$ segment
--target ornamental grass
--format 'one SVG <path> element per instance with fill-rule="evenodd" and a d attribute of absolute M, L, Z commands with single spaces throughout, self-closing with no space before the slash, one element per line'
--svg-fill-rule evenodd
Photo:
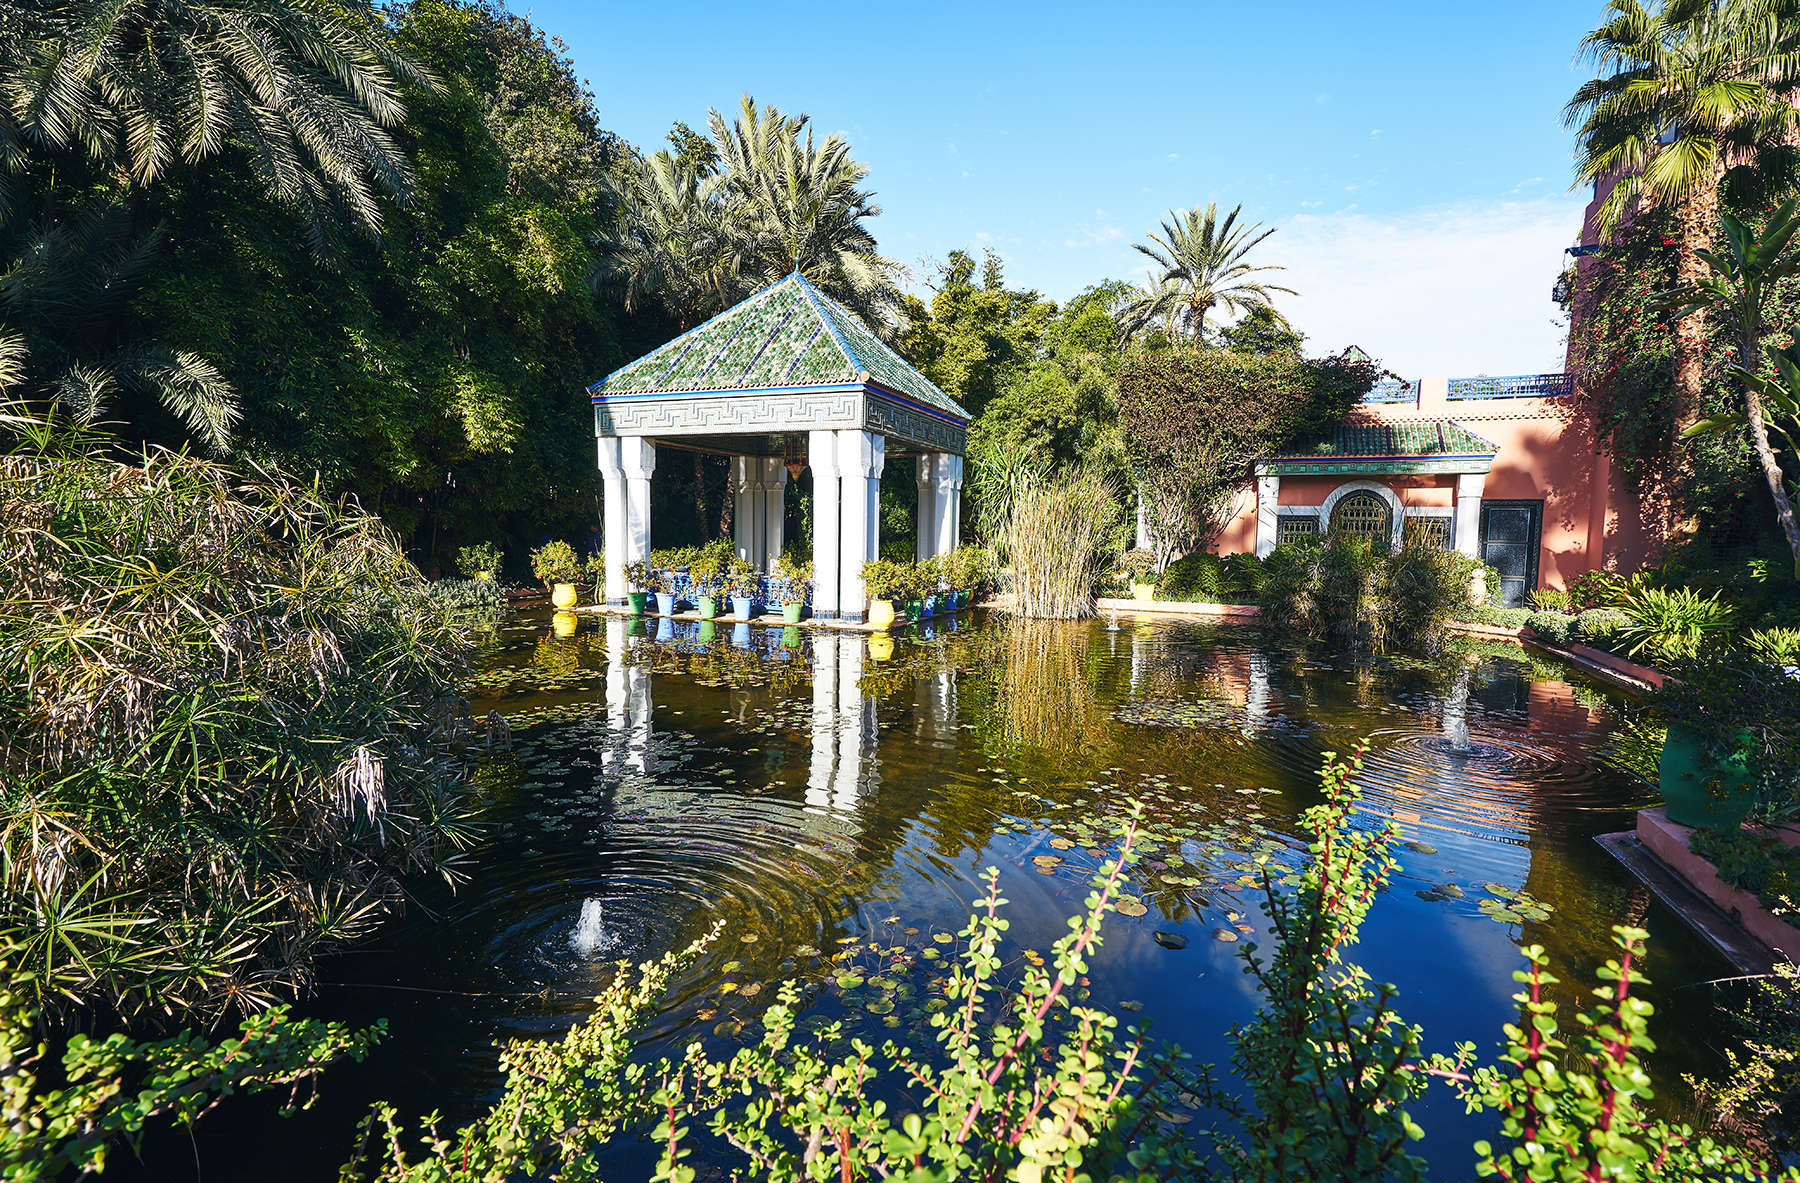
<path fill-rule="evenodd" d="M 1055 478 L 1026 481 L 1015 497 L 1007 533 L 1012 564 L 1016 614 L 1029 619 L 1081 619 L 1094 615 L 1094 585 L 1116 555 L 1114 536 L 1120 512 L 1117 494 L 1112 482 L 1090 468 L 1078 468 Z"/>
<path fill-rule="evenodd" d="M 107 1005 L 126 1015 L 188 1016 L 261 1007 L 306 982 L 318 954 L 363 932 L 402 900 L 405 876 L 428 871 L 454 880 L 476 825 L 467 761 L 503 720 L 478 727 L 454 687 L 470 653 L 455 610 L 433 601 L 396 536 L 372 515 L 267 469 L 236 470 L 163 449 L 118 458 L 106 437 L 11 418 L 16 440 L 0 461 L 0 939 L 17 945 L 15 961 L 38 1005 Z"/>

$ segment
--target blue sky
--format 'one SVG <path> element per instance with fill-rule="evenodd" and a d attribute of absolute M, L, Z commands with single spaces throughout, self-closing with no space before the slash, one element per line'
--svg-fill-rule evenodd
<path fill-rule="evenodd" d="M 702 127 L 709 106 L 730 111 L 745 91 L 849 137 L 885 212 L 874 224 L 884 252 L 929 275 L 929 262 L 956 248 L 996 249 L 1012 282 L 1063 300 L 1102 278 L 1138 278 L 1147 261 L 1130 248 L 1175 208 L 1216 201 L 1280 229 L 1257 254 L 1290 270 L 1272 277 L 1302 293 L 1278 304 L 1321 352 L 1356 342 L 1406 376 L 1522 373 L 1561 369 L 1562 333 L 1548 292 L 1579 229 L 1584 194 L 1569 195 L 1571 140 L 1560 111 L 1582 78 L 1575 47 L 1601 13 L 1601 3 L 1528 1 L 1505 5 L 1440 3 L 1032 4 L 585 4 L 554 0 L 515 8 L 567 43 L 607 126 L 647 149 L 659 146 L 674 119 Z"/>

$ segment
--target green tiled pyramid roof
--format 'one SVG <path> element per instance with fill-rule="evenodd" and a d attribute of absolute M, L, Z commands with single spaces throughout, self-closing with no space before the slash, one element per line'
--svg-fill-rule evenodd
<path fill-rule="evenodd" d="M 878 339 L 854 313 L 827 297 L 796 271 L 685 334 L 612 373 L 588 389 L 593 398 L 703 392 L 762 391 L 867 382 L 967 422 L 970 416 L 964 409 Z"/>
<path fill-rule="evenodd" d="M 1497 445 L 1472 433 L 1452 420 L 1431 420 L 1408 422 L 1383 422 L 1360 420 L 1339 424 L 1311 451 L 1289 453 L 1281 459 L 1392 457 L 1491 456 L 1499 450 Z"/>

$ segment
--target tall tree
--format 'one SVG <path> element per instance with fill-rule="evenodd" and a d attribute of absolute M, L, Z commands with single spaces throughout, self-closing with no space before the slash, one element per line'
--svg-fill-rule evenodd
<path fill-rule="evenodd" d="M 1171 337 L 1184 334 L 1196 342 L 1204 342 L 1207 316 L 1215 307 L 1235 314 L 1270 305 L 1271 293 L 1299 294 L 1287 288 L 1253 279 L 1257 273 L 1286 269 L 1278 266 L 1253 266 L 1244 260 L 1251 250 L 1274 232 L 1274 227 L 1263 231 L 1259 222 L 1244 227 L 1237 224 L 1242 207 L 1236 207 L 1220 222 L 1216 205 L 1210 202 L 1205 208 L 1171 212 L 1171 219 L 1149 235 L 1152 245 L 1134 244 L 1136 249 L 1157 264 L 1161 271 L 1151 276 L 1144 291 L 1127 312 L 1127 325 L 1133 333 L 1160 322 Z"/>
<path fill-rule="evenodd" d="M 906 323 L 897 343 L 900 354 L 977 418 L 1010 382 L 1031 367 L 1057 314 L 1057 305 L 1034 290 L 1005 288 L 1002 260 L 990 252 L 985 256 L 978 281 L 976 260 L 964 251 L 952 251 L 935 278 L 935 291 L 929 307 L 915 295 L 905 297 Z"/>
<path fill-rule="evenodd" d="M 1598 234 L 1607 241 L 1644 205 L 1670 207 L 1679 221 L 1677 283 L 1685 287 L 1701 282 L 1708 270 L 1700 254 L 1717 230 L 1721 191 L 1729 181 L 1751 190 L 1775 191 L 1793 180 L 1800 157 L 1793 143 L 1800 116 L 1792 102 L 1800 75 L 1800 6 L 1792 0 L 1671 0 L 1648 9 L 1642 0 L 1609 0 L 1606 20 L 1582 40 L 1581 53 L 1595 62 L 1601 76 L 1582 84 L 1565 110 L 1565 122 L 1577 127 L 1577 185 L 1612 186 L 1598 213 Z M 1705 312 L 1696 312 L 1677 323 L 1675 369 L 1680 401 L 1678 416 L 1684 425 L 1700 412 L 1704 372 Z"/>

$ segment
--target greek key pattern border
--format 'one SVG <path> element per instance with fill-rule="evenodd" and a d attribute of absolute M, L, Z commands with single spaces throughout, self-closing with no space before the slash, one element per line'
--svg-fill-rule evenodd
<path fill-rule="evenodd" d="M 856 428 L 863 425 L 863 396 L 852 391 L 803 395 L 734 395 L 714 398 L 678 399 L 595 404 L 597 436 L 640 435 L 672 436 L 741 433 L 779 433 L 826 429 Z"/>
<path fill-rule="evenodd" d="M 924 450 L 962 455 L 966 448 L 966 428 L 907 408 L 871 394 L 866 403 L 866 430 L 919 447 Z"/>

